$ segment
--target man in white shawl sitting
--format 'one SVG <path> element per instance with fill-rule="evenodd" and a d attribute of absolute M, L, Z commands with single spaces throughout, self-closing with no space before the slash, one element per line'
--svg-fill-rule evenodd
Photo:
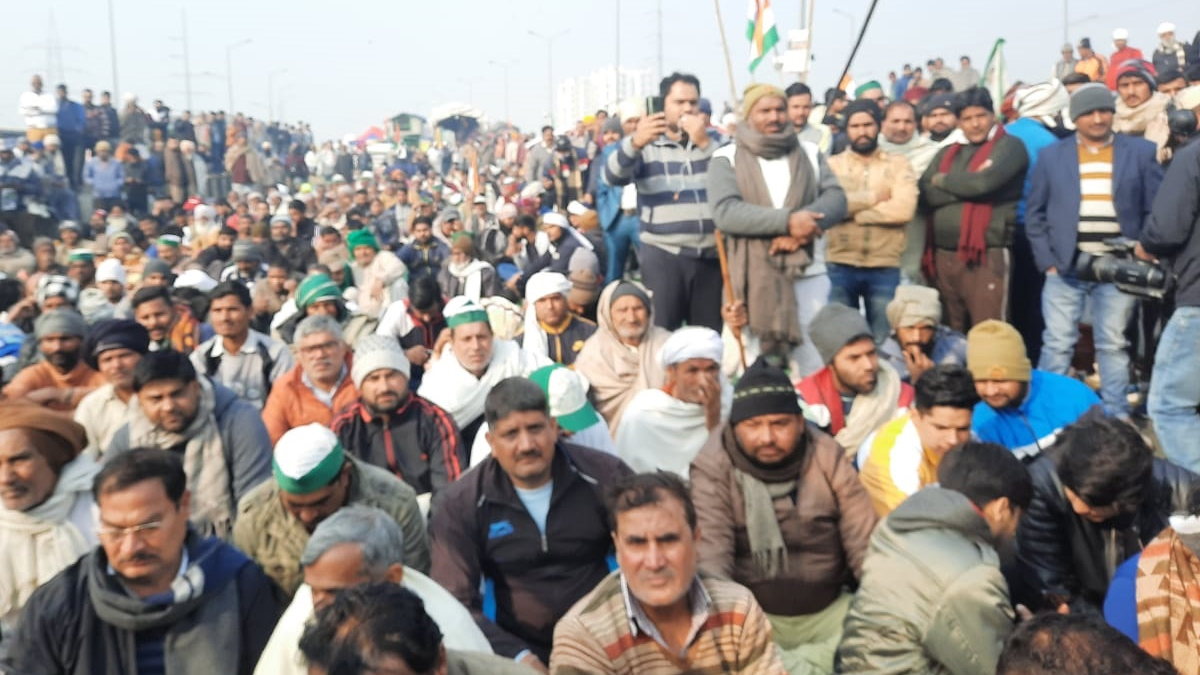
<path fill-rule="evenodd" d="M 94 529 L 92 480 L 99 467 L 90 457 L 80 454 L 87 442 L 85 430 L 78 424 L 39 405 L 17 401 L 0 403 L 0 552 L 0 653 L 1 657 L 23 607 L 36 588 L 48 581 L 98 544 Z"/>
<path fill-rule="evenodd" d="M 547 358 L 552 361 L 569 367 L 573 365 L 586 340 L 596 332 L 598 325 L 569 311 L 567 296 L 574 286 L 566 276 L 558 272 L 543 271 L 532 275 L 527 282 L 525 296 L 524 331 L 517 339 L 524 351 L 535 357 Z"/>
<path fill-rule="evenodd" d="M 669 471 L 687 478 L 691 462 L 707 440 L 711 431 L 719 426 L 728 415 L 732 399 L 732 389 L 719 370 L 723 351 L 722 337 L 715 331 L 706 327 L 683 327 L 674 332 L 663 346 L 659 356 L 667 378 L 662 388 L 648 388 L 637 393 L 627 408 L 616 437 L 618 455 L 637 472 Z"/>
<path fill-rule="evenodd" d="M 487 312 L 473 300 L 459 295 L 449 301 L 443 311 L 447 324 L 449 339 L 435 348 L 432 365 L 428 366 L 417 395 L 434 403 L 450 414 L 461 431 L 464 443 L 470 447 L 484 419 L 484 402 L 488 393 L 495 384 L 508 377 L 525 376 L 538 367 L 549 364 L 549 359 L 532 357 L 513 341 L 496 338 L 489 323 Z"/>

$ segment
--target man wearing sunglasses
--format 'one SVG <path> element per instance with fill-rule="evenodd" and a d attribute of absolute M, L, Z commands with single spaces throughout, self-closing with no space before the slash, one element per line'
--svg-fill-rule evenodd
<path fill-rule="evenodd" d="M 26 607 L 2 670 L 27 675 L 116 675 L 120 673 L 200 673 L 250 675 L 281 611 L 271 582 L 251 559 L 218 539 L 203 537 L 188 524 L 193 501 L 182 461 L 176 453 L 143 447 L 110 458 L 92 483 L 98 510 L 97 534 L 100 544 L 34 593 Z"/>

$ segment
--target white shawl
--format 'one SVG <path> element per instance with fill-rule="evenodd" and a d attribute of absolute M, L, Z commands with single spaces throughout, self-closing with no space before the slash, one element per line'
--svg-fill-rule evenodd
<path fill-rule="evenodd" d="M 491 388 L 505 378 L 525 376 L 539 367 L 550 364 L 549 359 L 537 360 L 527 354 L 513 341 L 493 338 L 492 357 L 487 370 L 481 377 L 477 377 L 464 368 L 447 345 L 440 356 L 427 371 L 418 393 L 422 397 L 436 404 L 449 414 L 460 428 L 465 427 L 483 415 L 485 399 Z"/>
<path fill-rule="evenodd" d="M 710 432 L 706 425 L 705 411 L 702 406 L 680 400 L 660 389 L 655 388 L 639 391 L 627 407 L 616 435 L 617 455 L 636 472 L 653 472 L 659 470 L 672 472 L 686 479 L 689 474 L 690 464 L 709 437 Z M 722 420 L 728 417 L 732 399 L 732 388 L 722 377 Z"/>
<path fill-rule="evenodd" d="M 92 481 L 100 466 L 89 457 L 81 455 L 64 465 L 53 493 L 40 505 L 27 511 L 11 511 L 0 506 L 0 562 L 0 620 L 6 628 L 11 629 L 21 609 L 35 590 L 91 549 L 95 539 L 92 532 L 84 533 L 70 517 L 81 501 L 90 505 Z"/>
<path fill-rule="evenodd" d="M 447 269 L 449 274 L 462 281 L 464 285 L 461 293 L 458 294 L 469 298 L 477 303 L 482 300 L 482 272 L 492 266 L 480 259 L 472 259 L 471 261 L 461 266 L 455 263 L 449 263 Z"/>

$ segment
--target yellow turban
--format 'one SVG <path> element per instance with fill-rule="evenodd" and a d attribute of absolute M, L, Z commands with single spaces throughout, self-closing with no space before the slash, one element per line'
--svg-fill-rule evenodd
<path fill-rule="evenodd" d="M 787 100 L 784 91 L 777 87 L 766 83 L 757 83 L 749 85 L 744 91 L 743 98 L 742 119 L 749 118 L 749 113 L 758 102 L 765 97 L 772 96 Z"/>

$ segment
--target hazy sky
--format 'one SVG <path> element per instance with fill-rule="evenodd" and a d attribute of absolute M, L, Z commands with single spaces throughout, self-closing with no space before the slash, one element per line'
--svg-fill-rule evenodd
<path fill-rule="evenodd" d="M 427 114 L 434 105 L 450 101 L 470 102 L 485 109 L 495 121 L 504 116 L 504 71 L 488 61 L 509 62 L 509 104 L 515 123 L 528 127 L 539 123 L 546 108 L 546 41 L 528 35 L 530 28 L 546 35 L 568 31 L 554 42 L 554 82 L 615 63 L 618 0 L 210 0 L 186 3 L 193 109 L 227 109 L 226 46 L 248 38 L 253 42 L 233 50 L 235 107 L 259 118 L 268 116 L 269 73 L 287 70 L 274 76 L 275 116 L 310 121 L 320 138 L 356 133 L 400 111 Z M 880 0 L 852 72 L 859 82 L 939 54 L 956 65 L 958 55 L 969 54 L 981 71 L 995 38 L 1005 37 L 1010 77 L 1029 81 L 1046 79 L 1063 40 L 1063 3 L 1058 0 L 1012 0 L 1002 3 L 980 1 Z M 33 72 L 48 74 L 47 87 L 65 79 L 77 99 L 80 88 L 113 88 L 106 0 L 44 0 L 34 3 L 5 3 L 6 39 L 0 42 L 0 87 L 10 104 L 0 106 L 0 127 L 21 127 L 16 102 Z M 119 88 L 136 93 L 146 108 L 158 96 L 176 111 L 186 108 L 181 41 L 183 4 L 172 0 L 111 0 L 115 14 Z M 663 69 L 694 71 L 717 109 L 731 97 L 712 0 L 661 0 Z M 1179 26 L 1180 37 L 1190 40 L 1200 26 L 1200 4 L 1194 0 L 1076 0 L 1070 2 L 1071 42 L 1088 35 L 1101 53 L 1111 53 L 1111 29 L 1127 27 L 1133 46 L 1152 52 L 1158 22 L 1169 19 Z M 851 48 L 851 24 L 862 26 L 870 0 L 817 0 L 812 85 L 819 91 L 835 82 Z M 620 56 L 622 65 L 658 70 L 658 0 L 620 0 Z M 738 91 L 749 83 L 745 0 L 720 0 Z M 788 29 L 798 27 L 802 0 L 772 1 L 783 40 Z M 766 63 L 755 73 L 759 80 L 780 82 Z M 48 44 L 60 44 L 61 71 L 48 54 Z"/>

